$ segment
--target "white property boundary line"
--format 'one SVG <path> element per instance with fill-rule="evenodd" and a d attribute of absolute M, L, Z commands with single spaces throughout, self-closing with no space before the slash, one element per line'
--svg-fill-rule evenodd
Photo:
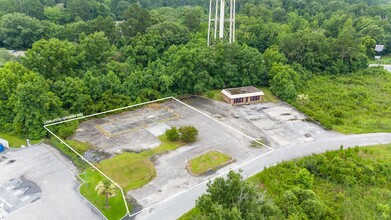
<path fill-rule="evenodd" d="M 265 144 L 260 142 L 254 138 L 249 136 L 238 130 L 222 122 L 191 106 L 179 100 L 174 97 L 167 97 L 165 98 L 159 99 L 142 103 L 124 107 L 102 112 L 80 117 L 49 124 L 43 126 L 46 130 L 75 153 L 83 160 L 93 168 L 96 170 L 120 189 L 125 205 L 127 212 L 127 216 L 131 217 L 135 216 L 151 208 L 155 207 L 172 199 L 182 194 L 209 182 L 228 173 L 231 169 L 236 170 L 245 165 L 261 158 L 273 152 L 275 150 Z M 121 110 L 128 109 L 144 105 L 167 100 L 172 99 L 185 106 L 201 114 L 223 126 L 230 129 L 263 146 L 271 150 L 254 158 L 238 165 L 213 177 L 172 196 L 139 211 L 135 213 L 131 214 L 128 207 L 123 189 L 115 182 L 109 177 L 100 170 L 81 155 L 64 141 L 55 134 L 49 129 L 47 127 L 73 121 L 92 117 Z"/>
<path fill-rule="evenodd" d="M 108 220 L 106 216 L 94 205 L 83 195 L 80 192 L 80 190 L 81 186 L 85 184 L 86 183 L 85 180 L 83 180 L 79 175 L 75 175 L 82 181 L 82 184 L 80 184 L 77 186 L 78 194 L 86 200 L 91 207 L 92 205 L 92 207 L 95 211 L 99 213 L 104 220 Z M 80 174 L 84 174 L 86 173 L 82 173 Z"/>
<path fill-rule="evenodd" d="M 123 190 L 120 186 L 105 174 L 95 166 L 86 159 L 70 146 L 64 141 L 55 134 L 49 129 L 48 129 L 45 124 L 44 128 L 50 132 L 48 133 L 50 133 L 59 140 L 70 149 L 75 153 L 83 160 L 96 170 L 106 178 L 111 181 L 114 185 L 120 189 L 125 205 L 127 212 L 128 216 L 129 214 L 129 208 L 127 204 Z"/>

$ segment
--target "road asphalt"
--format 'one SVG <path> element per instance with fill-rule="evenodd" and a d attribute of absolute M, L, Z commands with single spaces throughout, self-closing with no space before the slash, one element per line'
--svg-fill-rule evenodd
<path fill-rule="evenodd" d="M 391 143 L 391 133 L 370 133 L 372 134 L 348 135 L 344 135 L 321 139 L 311 142 L 291 145 L 268 152 L 262 156 L 256 158 L 243 163 L 236 170 L 241 169 L 243 177 L 246 178 L 252 176 L 261 171 L 266 167 L 272 166 L 281 162 L 290 160 L 313 154 L 317 154 L 332 150 L 340 149 L 341 144 L 346 149 L 347 147 L 362 146 L 367 146 Z M 199 196 L 206 192 L 206 181 L 188 190 L 166 200 L 152 207 L 146 208 L 140 212 L 133 215 L 131 219 L 143 219 L 141 220 L 156 219 L 173 220 L 178 218 L 187 212 L 195 206 L 195 202 Z M 220 173 L 221 176 L 225 176 L 227 173 Z"/>

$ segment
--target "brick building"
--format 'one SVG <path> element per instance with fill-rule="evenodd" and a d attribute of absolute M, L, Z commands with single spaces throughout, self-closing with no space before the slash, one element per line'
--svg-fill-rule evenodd
<path fill-rule="evenodd" d="M 227 102 L 233 105 L 239 105 L 257 103 L 262 102 L 262 99 L 264 95 L 264 93 L 260 90 L 255 87 L 251 86 L 247 86 L 249 87 L 244 87 L 232 88 L 224 89 L 221 91 L 223 95 L 223 99 Z"/>

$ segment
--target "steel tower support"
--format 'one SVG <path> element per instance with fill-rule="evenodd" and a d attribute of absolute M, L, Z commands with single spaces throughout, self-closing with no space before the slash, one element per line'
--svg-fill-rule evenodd
<path fill-rule="evenodd" d="M 208 33 L 207 45 L 210 46 L 217 40 L 223 41 L 227 41 L 231 43 L 235 41 L 235 23 L 236 15 L 235 17 L 236 9 L 235 4 L 237 0 L 210 0 L 209 10 Z"/>

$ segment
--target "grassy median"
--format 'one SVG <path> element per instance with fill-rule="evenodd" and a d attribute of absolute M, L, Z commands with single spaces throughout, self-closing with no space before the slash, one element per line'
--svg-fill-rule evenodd
<path fill-rule="evenodd" d="M 219 167 L 225 163 L 233 159 L 230 156 L 220 152 L 216 151 L 211 151 L 206 153 L 192 159 L 188 161 L 188 168 L 190 172 L 194 175 L 201 175 L 210 170 L 213 170 Z"/>

